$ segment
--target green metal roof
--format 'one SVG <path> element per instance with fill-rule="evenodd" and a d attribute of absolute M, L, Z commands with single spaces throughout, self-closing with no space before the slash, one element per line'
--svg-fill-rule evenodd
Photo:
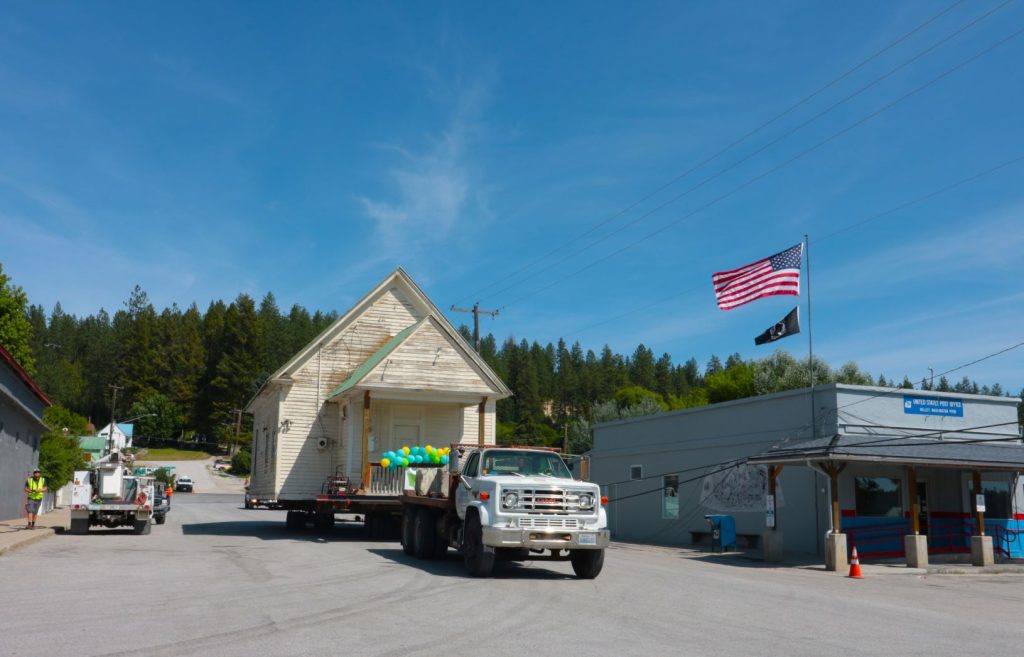
<path fill-rule="evenodd" d="M 85 451 L 94 452 L 103 451 L 107 446 L 108 439 L 104 436 L 82 436 L 78 438 L 80 448 Z"/>
<path fill-rule="evenodd" d="M 424 320 L 420 320 L 399 332 L 369 358 L 356 368 L 350 376 L 340 385 L 328 395 L 327 400 L 332 399 L 352 388 L 360 381 L 377 365 L 381 362 L 403 342 Z"/>

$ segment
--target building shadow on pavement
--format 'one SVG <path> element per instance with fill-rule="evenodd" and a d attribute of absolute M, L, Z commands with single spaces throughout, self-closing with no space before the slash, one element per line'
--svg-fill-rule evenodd
<path fill-rule="evenodd" d="M 417 569 L 435 576 L 465 579 L 474 579 L 466 573 L 461 554 L 450 550 L 444 559 L 430 560 L 422 560 L 405 554 L 400 546 L 393 549 L 383 548 L 368 548 L 369 552 L 401 565 Z M 546 580 L 576 579 L 573 575 L 560 572 L 551 568 L 556 562 L 535 561 L 515 562 L 498 560 L 495 564 L 491 579 Z"/>

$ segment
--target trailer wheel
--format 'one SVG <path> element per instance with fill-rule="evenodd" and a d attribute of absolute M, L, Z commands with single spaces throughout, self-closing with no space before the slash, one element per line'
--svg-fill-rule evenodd
<path fill-rule="evenodd" d="M 73 535 L 84 535 L 88 533 L 89 527 L 89 521 L 86 517 L 81 519 L 72 519 L 70 523 L 70 533 Z"/>
<path fill-rule="evenodd" d="M 414 541 L 414 528 L 416 515 L 416 509 L 409 507 L 404 507 L 402 516 L 401 539 L 401 543 L 405 554 L 410 556 L 414 555 L 415 550 Z"/>
<path fill-rule="evenodd" d="M 479 517 L 475 512 L 467 516 L 465 523 L 463 546 L 465 567 L 469 575 L 476 577 L 489 577 L 493 569 L 495 558 L 495 552 L 485 551 L 482 539 L 482 529 Z"/>
<path fill-rule="evenodd" d="M 306 514 L 300 511 L 294 510 L 288 510 L 286 516 L 286 528 L 290 531 L 300 531 L 304 529 L 306 525 Z"/>
<path fill-rule="evenodd" d="M 423 507 L 417 511 L 415 515 L 414 530 L 414 552 L 416 557 L 420 559 L 433 559 L 435 538 L 435 530 L 434 515 L 432 511 Z"/>
<path fill-rule="evenodd" d="M 316 529 L 320 531 L 329 531 L 334 528 L 335 520 L 333 511 L 327 510 L 329 511 L 317 513 L 314 520 Z"/>
<path fill-rule="evenodd" d="M 151 533 L 152 526 L 152 522 L 148 519 L 142 521 L 136 520 L 134 524 L 134 528 L 133 533 L 137 535 L 147 535 Z"/>
<path fill-rule="evenodd" d="M 574 550 L 570 552 L 570 558 L 573 569 L 576 576 L 582 579 L 594 579 L 599 575 L 603 567 L 604 557 L 604 549 L 596 550 Z"/>

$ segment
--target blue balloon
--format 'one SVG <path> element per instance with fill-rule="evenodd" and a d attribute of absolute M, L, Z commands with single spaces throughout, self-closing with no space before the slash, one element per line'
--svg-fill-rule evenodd
<path fill-rule="evenodd" d="M 422 463 L 424 459 L 423 455 L 419 454 L 417 454 L 415 458 L 416 459 L 416 463 Z"/>
<path fill-rule="evenodd" d="M 445 455 L 442 455 L 440 460 L 442 464 L 446 465 L 449 461 L 449 457 L 446 453 Z"/>
<path fill-rule="evenodd" d="M 387 451 L 382 454 L 382 458 L 393 459 L 395 454 L 391 451 Z"/>

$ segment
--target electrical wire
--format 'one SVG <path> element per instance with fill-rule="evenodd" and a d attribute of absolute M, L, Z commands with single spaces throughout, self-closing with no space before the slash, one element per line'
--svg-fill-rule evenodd
<path fill-rule="evenodd" d="M 499 310 L 504 310 L 514 305 L 548 290 L 654 237 L 727 199 L 759 181 L 806 156 L 935 84 L 1024 33 L 1024 27 L 993 43 L 925 82 L 818 142 L 749 179 L 743 183 L 716 197 L 709 202 L 667 223 L 638 239 L 628 243 L 612 252 L 592 261 L 584 266 L 501 306 Z"/>
<path fill-rule="evenodd" d="M 989 168 L 953 182 L 858 221 L 846 225 L 820 238 L 816 238 L 816 242 L 825 241 L 847 231 L 864 225 L 926 201 L 970 183 L 974 182 L 1008 167 L 1024 161 L 1024 155 L 1020 155 Z M 705 282 L 695 286 L 628 311 L 585 326 L 567 334 L 577 334 L 601 326 L 682 297 L 703 289 L 708 289 Z"/>
<path fill-rule="evenodd" d="M 789 106 L 771 118 L 755 127 L 686 170 L 629 205 L 615 212 L 606 218 L 593 225 L 588 229 L 512 272 L 500 278 L 463 299 L 474 298 L 508 279 L 514 277 L 560 252 L 566 247 L 593 233 L 598 229 L 620 217 L 672 186 L 692 173 L 709 164 L 745 141 L 794 111 L 923 29 L 965 2 L 965 0 L 958 0 L 937 13 L 877 51 Z"/>

